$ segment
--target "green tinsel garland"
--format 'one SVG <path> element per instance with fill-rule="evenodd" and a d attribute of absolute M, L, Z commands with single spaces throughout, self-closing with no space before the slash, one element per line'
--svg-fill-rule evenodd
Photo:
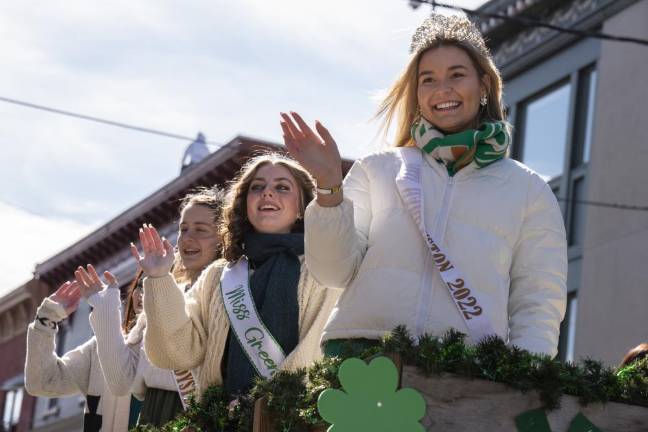
<path fill-rule="evenodd" d="M 558 409 L 563 394 L 577 396 L 582 405 L 597 402 L 605 403 L 611 401 L 648 406 L 648 357 L 616 371 L 603 366 L 600 362 L 588 359 L 578 364 L 562 363 L 547 356 L 536 355 L 515 347 L 507 346 L 501 338 L 491 337 L 474 346 L 465 346 L 465 335 L 452 330 L 440 338 L 424 335 L 416 343 L 404 326 L 399 326 L 377 346 L 361 353 L 354 352 L 350 344 L 341 358 L 324 359 L 308 369 L 288 372 L 280 371 L 270 380 L 258 380 L 249 395 L 239 399 L 239 404 L 228 410 L 229 402 L 221 388 L 210 387 L 200 401 L 191 401 L 189 410 L 175 420 L 160 428 L 141 426 L 132 430 L 139 432 L 179 432 L 188 426 L 200 431 L 252 431 L 254 400 L 265 396 L 269 411 L 274 413 L 277 430 L 284 432 L 301 432 L 323 422 L 316 408 L 318 395 L 327 388 L 341 388 L 337 376 L 339 366 L 347 357 L 358 357 L 365 360 L 385 352 L 400 354 L 404 364 L 415 365 L 421 374 L 427 376 L 451 373 L 462 376 L 500 382 L 522 392 L 537 391 L 546 410 Z"/>

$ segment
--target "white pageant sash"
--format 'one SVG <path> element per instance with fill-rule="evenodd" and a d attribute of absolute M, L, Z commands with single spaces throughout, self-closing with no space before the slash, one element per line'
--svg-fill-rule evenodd
<path fill-rule="evenodd" d="M 486 336 L 493 335 L 494 331 L 485 311 L 483 303 L 479 301 L 477 294 L 465 276 L 462 276 L 450 257 L 432 238 L 425 227 L 423 212 L 423 196 L 421 188 L 421 167 L 423 155 L 418 147 L 398 148 L 402 163 L 400 170 L 396 178 L 396 184 L 400 195 L 421 233 L 430 251 L 433 260 L 458 310 L 470 332 L 471 339 L 476 343 Z"/>
<path fill-rule="evenodd" d="M 270 378 L 285 359 L 285 355 L 281 347 L 261 321 L 252 297 L 249 285 L 249 270 L 247 258 L 242 256 L 236 263 L 230 263 L 224 268 L 220 283 L 223 302 L 230 322 L 231 327 L 243 350 L 259 375 L 265 378 Z"/>
<path fill-rule="evenodd" d="M 173 370 L 172 373 L 173 377 L 183 408 L 183 410 L 187 410 L 188 405 L 191 395 L 195 394 L 196 388 L 194 379 L 191 371 L 187 370 Z"/>

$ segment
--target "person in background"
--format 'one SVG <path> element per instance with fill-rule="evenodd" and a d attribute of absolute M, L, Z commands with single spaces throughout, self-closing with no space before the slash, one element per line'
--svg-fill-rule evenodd
<path fill-rule="evenodd" d="M 82 296 L 81 288 L 76 281 L 68 281 L 63 284 L 51 295 L 43 300 L 37 311 L 36 319 L 29 325 L 27 335 L 27 348 L 25 368 L 25 387 L 27 392 L 33 396 L 50 397 L 61 397 L 81 394 L 85 396 L 86 402 L 84 413 L 84 432 L 110 431 L 126 431 L 128 427 L 130 396 L 118 397 L 113 396 L 105 382 L 97 351 L 97 339 L 93 337 L 84 343 L 59 357 L 56 353 L 56 337 L 60 323 L 76 310 Z"/>
<path fill-rule="evenodd" d="M 141 290 L 142 275 L 140 271 L 133 284 L 126 309 L 125 328 L 135 321 L 125 337 L 115 330 L 121 321 L 119 306 L 119 292 L 116 283 L 103 284 L 94 271 L 79 268 L 75 274 L 79 285 L 92 292 L 88 301 L 94 308 L 90 321 L 96 336 L 99 358 L 106 381 L 112 393 L 120 396 L 132 393 L 138 400 L 143 400 L 138 424 L 160 426 L 172 419 L 183 409 L 183 396 L 188 397 L 194 387 L 193 378 L 189 371 L 159 369 L 150 363 L 142 345 L 147 319 L 142 313 Z M 222 194 L 217 188 L 203 188 L 188 194 L 180 204 L 180 214 L 178 244 L 174 265 L 176 280 L 185 287 L 190 287 L 202 270 L 219 256 L 221 244 L 217 223 L 222 205 Z"/>
<path fill-rule="evenodd" d="M 62 284 L 56 292 L 44 300 L 38 309 L 36 320 L 28 327 L 25 373 L 25 388 L 33 396 L 61 397 L 80 393 L 87 397 L 84 419 L 84 431 L 124 431 L 128 429 L 130 398 L 131 391 L 140 399 L 145 398 L 139 424 L 161 424 L 174 417 L 182 408 L 174 372 L 156 368 L 149 363 L 140 346 L 146 322 L 142 314 L 140 276 L 135 278 L 129 290 L 123 323 L 120 314 L 119 285 L 112 274 L 105 272 L 104 276 L 108 284 L 102 282 L 93 266 L 88 264 L 87 268 L 79 267 L 75 273 L 75 280 Z M 220 242 L 216 222 L 219 218 L 223 194 L 216 189 L 203 189 L 188 195 L 181 205 L 179 245 L 176 265 L 178 280 L 189 285 L 208 264 L 219 256 Z M 90 340 L 60 357 L 56 355 L 55 340 L 59 324 L 76 309 L 83 296 L 93 308 L 89 319 L 95 335 Z"/>

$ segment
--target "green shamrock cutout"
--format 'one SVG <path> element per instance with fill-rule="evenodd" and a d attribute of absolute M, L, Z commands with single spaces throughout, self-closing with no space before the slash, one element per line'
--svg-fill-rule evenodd
<path fill-rule="evenodd" d="M 344 361 L 339 368 L 338 377 L 344 390 L 328 389 L 322 392 L 318 400 L 318 410 L 323 419 L 332 424 L 327 432 L 360 432 L 364 431 L 379 432 L 425 432 L 424 427 L 418 422 L 425 415 L 426 405 L 424 399 L 416 390 L 409 388 L 398 390 L 398 372 L 393 362 L 385 357 L 377 357 L 368 365 L 358 358 L 351 358 Z"/>

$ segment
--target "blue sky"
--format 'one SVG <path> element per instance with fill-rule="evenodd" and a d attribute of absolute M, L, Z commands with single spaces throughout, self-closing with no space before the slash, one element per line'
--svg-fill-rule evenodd
<path fill-rule="evenodd" d="M 202 130 L 210 141 L 224 144 L 239 134 L 280 142 L 279 111 L 298 110 L 311 122 L 318 118 L 329 127 L 345 156 L 358 157 L 382 145 L 376 134 L 378 124 L 370 121 L 380 94 L 391 84 L 407 60 L 410 35 L 431 10 L 427 5 L 413 10 L 405 0 L 311 1 L 296 0 L 266 1 L 117 1 L 107 2 L 71 0 L 64 4 L 53 2 L 5 2 L 0 8 L 0 50 L 4 59 L 0 74 L 0 96 L 191 136 Z M 35 264 L 58 252 L 140 200 L 178 175 L 181 158 L 188 142 L 135 132 L 0 103 L 0 217 L 5 245 L 0 267 L 0 297 L 29 279 Z M 472 8 L 484 2 L 480 0 L 454 1 L 457 5 Z"/>

